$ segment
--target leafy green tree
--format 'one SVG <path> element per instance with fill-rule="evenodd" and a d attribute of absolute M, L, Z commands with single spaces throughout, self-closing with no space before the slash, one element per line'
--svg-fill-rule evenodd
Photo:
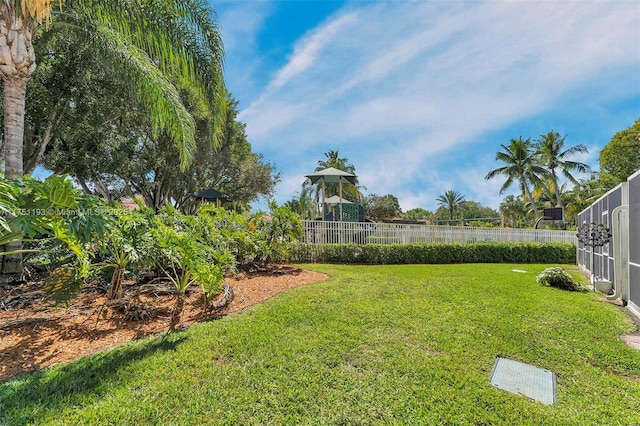
<path fill-rule="evenodd" d="M 609 189 L 614 187 L 621 182 L 626 181 L 628 177 L 640 169 L 640 118 L 633 125 L 628 128 L 616 133 L 605 147 L 601 150 L 599 158 L 600 172 L 599 178 L 603 186 Z"/>
<path fill-rule="evenodd" d="M 443 194 L 437 197 L 436 201 L 438 202 L 438 205 L 444 208 L 448 211 L 450 220 L 454 220 L 454 214 L 458 211 L 463 207 L 463 203 L 465 199 L 464 195 L 453 190 L 448 190 Z"/>
<path fill-rule="evenodd" d="M 390 194 L 379 196 L 375 194 L 372 194 L 365 197 L 363 201 L 363 206 L 367 217 L 375 221 L 379 221 L 393 218 L 401 214 L 401 210 L 398 199 L 394 195 Z"/>
<path fill-rule="evenodd" d="M 508 195 L 499 206 L 500 213 L 502 214 L 505 219 L 510 220 L 511 226 L 515 228 L 519 227 L 519 223 L 523 221 L 527 214 L 525 204 L 521 196 Z"/>
<path fill-rule="evenodd" d="M 239 210 L 247 210 L 250 202 L 254 201 L 260 196 L 269 196 L 279 178 L 273 165 L 264 161 L 262 156 L 252 152 L 251 146 L 246 137 L 244 124 L 237 121 L 237 102 L 229 96 L 225 123 L 219 134 L 220 146 L 215 150 L 204 136 L 198 139 L 196 157 L 186 171 L 180 171 L 177 148 L 166 135 L 152 136 L 145 112 L 134 107 L 125 108 L 118 105 L 108 108 L 113 99 L 107 94 L 99 99 L 94 94 L 86 101 L 93 107 L 78 106 L 76 111 L 67 115 L 68 126 L 59 132 L 45 156 L 46 167 L 59 173 L 65 172 L 73 175 L 88 193 L 98 193 L 107 199 L 118 199 L 121 194 L 138 194 L 144 197 L 145 204 L 157 210 L 166 204 L 171 203 L 182 211 L 193 213 L 197 207 L 193 194 L 205 188 L 215 188 L 231 198 L 233 207 Z M 110 92 L 116 96 L 127 96 L 114 81 Z M 102 111 L 115 115 L 118 119 L 112 119 Z M 110 83 L 109 76 L 104 76 L 106 82 Z M 200 125 L 197 131 L 203 131 Z"/>
<path fill-rule="evenodd" d="M 564 209 L 561 187 L 558 181 L 558 171 L 573 184 L 577 184 L 578 182 L 571 172 L 576 172 L 585 173 L 590 171 L 589 165 L 579 162 L 572 161 L 568 158 L 576 154 L 588 153 L 586 146 L 579 144 L 565 149 L 565 143 L 566 135 L 562 137 L 559 133 L 552 130 L 546 134 L 540 136 L 535 145 L 537 162 L 548 170 L 550 175 L 550 186 L 555 197 L 555 206 L 559 207 Z"/>
<path fill-rule="evenodd" d="M 536 164 L 535 157 L 530 139 L 523 140 L 521 136 L 517 139 L 511 139 L 509 145 L 501 145 L 504 151 L 499 151 L 496 155 L 496 160 L 506 164 L 505 166 L 490 171 L 485 177 L 486 181 L 500 175 L 506 176 L 506 180 L 500 190 L 500 194 L 504 193 L 516 180 L 519 184 L 522 192 L 531 204 L 536 220 L 541 216 L 537 207 L 529 185 L 531 184 L 536 185 L 540 184 L 540 176 L 544 176 L 548 173 L 546 169 Z"/>
<path fill-rule="evenodd" d="M 406 212 L 402 213 L 402 218 L 405 220 L 415 221 L 420 220 L 425 220 L 434 214 L 429 211 L 422 208 L 415 208 L 409 210 Z"/>
<path fill-rule="evenodd" d="M 464 200 L 461 204 L 460 210 L 463 212 L 463 216 L 465 220 L 479 219 L 482 223 L 482 219 L 489 224 L 496 225 L 494 224 L 499 223 L 499 213 L 491 207 L 484 206 L 478 202 L 469 200 Z"/>

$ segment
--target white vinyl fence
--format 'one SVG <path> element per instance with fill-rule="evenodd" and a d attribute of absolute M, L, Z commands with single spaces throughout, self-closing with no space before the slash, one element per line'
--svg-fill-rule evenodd
<path fill-rule="evenodd" d="M 437 242 L 452 243 L 502 242 L 564 242 L 577 244 L 576 231 L 541 230 L 452 226 L 400 224 L 358 222 L 314 221 L 304 220 L 304 243 L 321 244 L 348 243 L 363 244 L 433 243 Z"/>

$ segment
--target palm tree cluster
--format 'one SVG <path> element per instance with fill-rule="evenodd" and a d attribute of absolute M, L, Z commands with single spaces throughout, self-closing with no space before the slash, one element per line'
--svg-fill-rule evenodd
<path fill-rule="evenodd" d="M 499 192 L 502 194 L 515 183 L 521 188 L 523 206 L 533 212 L 536 221 L 542 217 L 541 209 L 547 207 L 557 207 L 562 208 L 565 215 L 565 220 L 570 217 L 567 212 L 572 210 L 574 216 L 577 212 L 575 207 L 583 202 L 585 186 L 590 188 L 590 184 L 586 181 L 579 181 L 572 173 L 590 173 L 590 167 L 586 164 L 571 160 L 572 155 L 588 153 L 586 146 L 582 144 L 569 147 L 565 146 L 566 135 L 562 136 L 553 130 L 533 141 L 529 138 L 525 139 L 521 136 L 516 139 L 511 139 L 508 145 L 501 144 L 502 150 L 496 153 L 496 160 L 505 165 L 490 171 L 484 179 L 490 180 L 500 175 L 507 177 Z M 515 200 L 510 200 L 503 213 L 513 218 Z M 561 177 L 566 178 L 568 182 L 574 185 L 573 190 L 568 190 L 566 183 L 559 182 Z"/>

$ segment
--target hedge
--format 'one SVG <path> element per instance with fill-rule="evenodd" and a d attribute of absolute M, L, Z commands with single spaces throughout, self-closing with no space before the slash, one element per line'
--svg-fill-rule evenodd
<path fill-rule="evenodd" d="M 376 244 L 357 245 L 353 244 L 326 244 L 322 245 L 308 244 L 297 244 L 292 247 L 291 260 L 298 263 L 330 263 L 353 264 L 438 264 L 461 263 L 529 263 L 572 264 L 576 262 L 576 245 L 568 243 L 545 243 L 492 242 L 467 244 L 453 243 Z"/>

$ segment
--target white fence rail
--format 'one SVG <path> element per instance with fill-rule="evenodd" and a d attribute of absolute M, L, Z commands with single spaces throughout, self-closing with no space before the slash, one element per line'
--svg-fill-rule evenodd
<path fill-rule="evenodd" d="M 542 230 L 450 226 L 351 222 L 321 221 L 304 220 L 303 224 L 304 228 L 304 242 L 315 244 L 350 243 L 362 244 L 427 243 L 443 242 L 448 243 L 505 242 L 564 242 L 577 244 L 576 231 Z"/>

